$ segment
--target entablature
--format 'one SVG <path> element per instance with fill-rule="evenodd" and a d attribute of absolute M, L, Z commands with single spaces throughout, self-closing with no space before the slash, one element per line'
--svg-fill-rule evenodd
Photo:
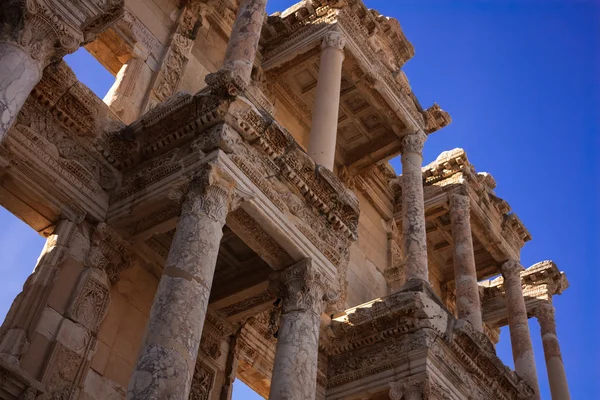
<path fill-rule="evenodd" d="M 570 286 L 565 273 L 559 270 L 556 264 L 550 260 L 546 260 L 533 265 L 521 272 L 521 278 L 527 313 L 529 318 L 534 317 L 534 311 L 539 304 L 552 301 L 552 295 L 559 295 Z M 500 277 L 479 283 L 483 289 L 482 304 L 483 319 L 490 327 L 501 327 L 508 324 L 504 288 L 504 277 Z"/>
<path fill-rule="evenodd" d="M 336 31 L 344 37 L 346 58 L 343 65 L 337 147 L 337 164 L 347 167 L 352 174 L 358 174 L 369 167 L 400 154 L 402 136 L 419 131 L 432 133 L 451 123 L 451 117 L 436 104 L 425 111 L 419 104 L 401 67 L 414 54 L 414 49 L 404 36 L 397 20 L 381 16 L 374 10 L 367 10 L 361 1 L 339 2 L 324 1 L 299 3 L 282 13 L 273 15 L 268 18 L 261 42 L 262 48 L 262 66 L 272 87 L 274 95 L 285 103 L 308 128 L 311 124 L 311 112 L 318 71 L 319 47 L 323 39 L 329 32 Z"/>

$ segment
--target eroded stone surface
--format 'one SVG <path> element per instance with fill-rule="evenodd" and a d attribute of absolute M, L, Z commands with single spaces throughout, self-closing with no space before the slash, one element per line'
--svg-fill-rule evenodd
<path fill-rule="evenodd" d="M 570 394 L 567 381 L 562 357 L 556 331 L 555 310 L 551 303 L 547 302 L 538 306 L 535 311 L 535 316 L 537 317 L 540 327 L 548 377 L 552 396 L 553 399 L 570 399 Z"/>
<path fill-rule="evenodd" d="M 452 236 L 454 240 L 453 247 L 455 279 L 456 303 L 456 309 L 458 318 L 468 320 L 478 331 L 483 331 L 481 307 L 475 261 L 470 220 L 470 200 L 468 196 L 456 195 L 451 195 L 450 202 L 451 209 L 450 213 L 452 228 Z"/>
<path fill-rule="evenodd" d="M 523 268 L 518 261 L 510 260 L 502 265 L 502 273 L 504 277 L 507 305 L 507 310 L 513 356 L 515 367 L 515 371 L 534 389 L 535 395 L 530 399 L 540 399 L 535 361 L 528 322 L 528 318 L 522 290 L 520 274 Z"/>
<path fill-rule="evenodd" d="M 35 60 L 31 57 L 25 49 L 18 45 L 4 42 L 0 42 L 0 142 L 2 142 L 6 134 L 13 124 L 17 115 L 31 91 L 41 78 L 42 74 L 42 66 Z"/>
<path fill-rule="evenodd" d="M 423 160 L 422 151 L 427 138 L 424 133 L 420 132 L 415 134 L 408 135 L 403 139 L 402 168 L 402 201 L 404 246 L 405 270 L 406 281 L 413 279 L 429 280 L 427 254 L 426 231 L 424 209 L 423 180 L 421 169 Z"/>
<path fill-rule="evenodd" d="M 191 183 L 183 205 L 177 228 L 150 314 L 145 341 L 130 381 L 127 395 L 127 399 L 170 398 L 186 399 L 189 393 L 204 324 L 222 231 L 229 208 L 232 186 L 232 182 L 226 178 L 214 167 L 210 166 L 202 172 L 201 176 Z"/>

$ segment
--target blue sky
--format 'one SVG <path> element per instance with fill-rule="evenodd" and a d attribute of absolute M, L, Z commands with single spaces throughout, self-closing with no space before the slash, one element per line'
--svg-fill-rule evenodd
<path fill-rule="evenodd" d="M 444 150 L 462 146 L 478 170 L 492 173 L 498 183 L 497 194 L 506 199 L 531 232 L 533 239 L 522 250 L 522 263 L 525 267 L 545 259 L 553 259 L 567 274 L 572 287 L 555 299 L 558 333 L 573 399 L 600 398 L 599 382 L 598 313 L 598 228 L 599 184 L 595 164 L 598 160 L 600 116 L 600 5 L 593 0 L 416 0 L 388 1 L 366 0 L 367 5 L 399 20 L 407 36 L 416 47 L 416 56 L 403 67 L 424 108 L 436 101 L 453 116 L 453 124 L 429 137 L 424 154 L 426 164 Z M 43 244 L 43 239 L 4 210 L 0 210 L 0 271 L 4 279 L 0 296 L 0 318 L 4 315 L 35 263 Z M 84 51 L 66 58 L 81 79 L 102 98 L 114 80 L 106 71 L 98 70 Z M 538 323 L 532 319 L 530 324 L 543 400 L 550 398 Z M 503 330 L 497 351 L 506 364 L 513 367 L 508 332 Z M 234 400 L 255 399 L 255 395 L 236 380 Z M 284 9 L 294 2 L 270 0 L 269 12 Z M 391 163 L 399 170 L 399 162 L 395 160 Z"/>

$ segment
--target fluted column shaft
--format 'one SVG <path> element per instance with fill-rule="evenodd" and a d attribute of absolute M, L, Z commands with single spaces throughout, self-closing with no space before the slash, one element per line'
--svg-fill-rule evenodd
<path fill-rule="evenodd" d="M 129 384 L 127 399 L 188 399 L 202 332 L 225 219 L 228 213 L 232 186 L 231 180 L 223 178 L 216 167 L 210 167 L 191 183 L 177 225 L 176 231 L 155 297 L 146 331 L 146 336 Z"/>
<path fill-rule="evenodd" d="M 557 400 L 570 400 L 570 395 L 568 385 L 560 348 L 556 331 L 555 312 L 553 305 L 548 302 L 537 307 L 535 311 L 536 316 L 540 325 L 543 347 L 545 356 L 546 366 L 552 399 Z"/>
<path fill-rule="evenodd" d="M 324 309 L 327 301 L 335 297 L 329 289 L 327 282 L 321 274 L 312 264 L 310 258 L 301 261 L 284 271 L 281 276 L 281 286 L 283 303 L 269 397 L 270 400 L 314 400 L 316 395 L 316 389 L 320 316 Z"/>
<path fill-rule="evenodd" d="M 450 211 L 452 235 L 454 244 L 453 249 L 453 253 L 455 280 L 456 309 L 458 318 L 469 321 L 478 331 L 483 332 L 482 314 L 480 301 L 472 236 L 470 221 L 470 200 L 468 196 L 455 194 L 450 196 Z"/>
<path fill-rule="evenodd" d="M 257 50 L 266 9 L 267 0 L 241 0 L 238 9 L 238 11 L 231 35 L 227 46 L 222 69 L 230 71 L 236 76 L 239 77 L 244 85 L 248 85 L 250 81 L 253 66 Z"/>
<path fill-rule="evenodd" d="M 342 71 L 342 66 L 344 58 L 344 48 L 345 42 L 342 35 L 338 32 L 333 31 L 326 34 L 321 46 L 321 57 L 314 106 L 312 112 L 312 122 L 308 147 L 308 153 L 315 162 L 333 171 L 334 166 L 336 145 Z"/>
<path fill-rule="evenodd" d="M 525 302 L 523 295 L 520 273 L 524 269 L 517 261 L 511 260 L 503 264 L 502 270 L 506 300 L 507 313 L 515 371 L 521 377 L 534 389 L 535 393 L 530 399 L 535 400 L 540 400 L 538 381 L 535 362 L 532 345 Z"/>
<path fill-rule="evenodd" d="M 422 152 L 427 136 L 421 132 L 404 136 L 402 141 L 403 149 L 401 160 L 402 164 L 402 207 L 403 239 L 405 262 L 405 280 L 418 279 L 428 282 L 428 267 L 424 205 L 423 179 L 421 170 L 423 159 Z"/>

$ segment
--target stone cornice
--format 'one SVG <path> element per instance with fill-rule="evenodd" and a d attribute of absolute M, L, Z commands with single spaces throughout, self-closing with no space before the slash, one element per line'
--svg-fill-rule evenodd
<path fill-rule="evenodd" d="M 537 306 L 551 299 L 553 295 L 559 295 L 569 287 L 569 283 L 564 272 L 561 272 L 553 261 L 547 260 L 533 265 L 521 272 L 520 275 L 527 310 L 529 317 L 533 316 L 534 311 Z M 504 278 L 501 276 L 492 280 L 486 281 L 479 285 L 483 287 L 483 295 L 482 297 L 484 320 L 492 324 L 492 326 L 501 326 L 506 322 L 504 292 Z"/>
<path fill-rule="evenodd" d="M 404 36 L 398 22 L 391 18 L 384 17 L 374 10 L 368 10 L 360 0 L 346 2 L 323 1 L 313 5 L 308 2 L 296 5 L 282 14 L 276 14 L 268 18 L 262 41 L 264 52 L 263 69 L 274 70 L 290 61 L 299 54 L 307 52 L 321 43 L 322 38 L 330 31 L 334 29 L 342 33 L 346 40 L 345 50 L 353 55 L 371 87 L 386 101 L 391 110 L 408 128 L 408 133 L 423 131 L 429 134 L 451 123 L 451 117 L 436 104 L 426 110 L 422 109 L 411 90 L 401 67 L 414 53 L 414 49 Z"/>

